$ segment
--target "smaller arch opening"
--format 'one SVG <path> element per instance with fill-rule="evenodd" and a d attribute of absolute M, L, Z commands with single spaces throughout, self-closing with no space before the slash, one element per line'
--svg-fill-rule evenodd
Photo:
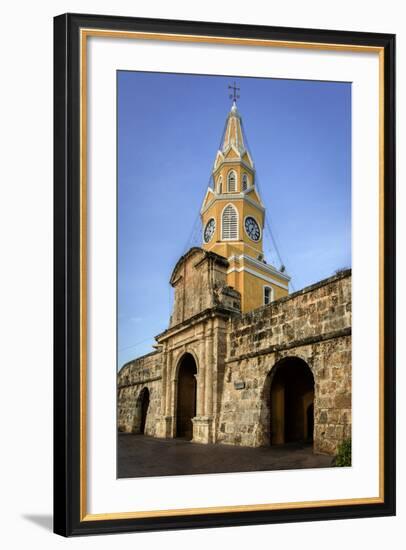
<path fill-rule="evenodd" d="M 236 192 L 237 182 L 236 174 L 234 170 L 232 170 L 228 173 L 227 180 L 227 188 L 228 192 Z"/>
<path fill-rule="evenodd" d="M 248 177 L 246 173 L 243 174 L 242 183 L 242 190 L 244 191 L 248 189 Z"/>
<path fill-rule="evenodd" d="M 146 426 L 149 406 L 150 402 L 150 393 L 148 388 L 144 387 L 141 391 L 136 402 L 134 421 L 133 433 L 144 434 Z"/>
<path fill-rule="evenodd" d="M 181 358 L 178 372 L 177 389 L 176 427 L 176 437 L 183 438 L 190 440 L 193 438 L 193 424 L 192 420 L 196 415 L 196 398 L 197 386 L 196 381 L 197 367 L 196 362 L 192 354 L 187 353 Z"/>

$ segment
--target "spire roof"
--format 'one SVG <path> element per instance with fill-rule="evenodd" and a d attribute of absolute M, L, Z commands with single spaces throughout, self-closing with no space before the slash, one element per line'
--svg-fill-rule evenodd
<path fill-rule="evenodd" d="M 242 155 L 246 150 L 242 128 L 241 120 L 241 116 L 238 111 L 235 98 L 232 104 L 232 106 L 227 118 L 226 128 L 224 134 L 221 150 L 224 153 L 226 153 L 230 147 L 234 146 L 235 149 Z"/>
<path fill-rule="evenodd" d="M 236 98 L 233 98 L 232 106 L 227 116 L 225 128 L 221 141 L 220 147 L 217 153 L 214 163 L 213 172 L 217 171 L 223 162 L 229 162 L 233 159 L 237 162 L 241 161 L 252 170 L 254 170 L 254 164 L 249 151 L 244 134 L 242 123 L 242 119 L 237 107 Z"/>

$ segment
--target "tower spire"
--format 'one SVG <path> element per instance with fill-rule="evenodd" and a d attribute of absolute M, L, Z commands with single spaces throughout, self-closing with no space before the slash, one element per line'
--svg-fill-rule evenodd
<path fill-rule="evenodd" d="M 236 104 L 239 89 L 235 83 L 230 85 L 232 105 L 227 117 L 226 126 L 222 142 L 216 156 L 212 172 L 213 186 L 208 187 L 200 212 L 203 229 L 202 245 L 205 250 L 212 251 L 228 260 L 227 284 L 241 293 L 242 312 L 249 311 L 288 294 L 289 276 L 267 263 L 264 258 L 263 241 L 263 232 L 265 220 L 265 209 L 255 184 L 255 171 L 253 161 L 245 143 L 241 117 Z"/>
<path fill-rule="evenodd" d="M 232 106 L 228 114 L 226 128 L 221 148 L 221 153 L 226 154 L 230 147 L 234 146 L 239 155 L 243 155 L 247 150 L 244 140 L 242 128 L 242 122 L 240 114 L 237 108 L 236 99 L 239 97 L 236 93 L 235 87 L 233 86 L 234 93 L 229 96 L 233 99 Z"/>

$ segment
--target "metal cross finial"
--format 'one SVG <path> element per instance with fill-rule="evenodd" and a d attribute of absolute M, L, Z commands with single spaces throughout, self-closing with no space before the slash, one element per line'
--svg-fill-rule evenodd
<path fill-rule="evenodd" d="M 237 91 L 241 91 L 239 90 L 241 89 L 236 86 L 236 82 L 234 80 L 234 84 L 231 86 L 230 84 L 227 88 L 233 90 L 233 92 L 229 97 L 235 102 L 237 102 L 235 101 L 241 97 L 237 94 Z"/>

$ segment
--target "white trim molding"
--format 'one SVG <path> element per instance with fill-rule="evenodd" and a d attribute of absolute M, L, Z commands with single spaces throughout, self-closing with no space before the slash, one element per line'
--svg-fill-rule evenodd
<path fill-rule="evenodd" d="M 245 271 L 269 283 L 271 283 L 277 286 L 286 290 L 289 290 L 289 287 L 276 280 L 266 276 L 254 270 L 244 266 L 239 268 L 234 267 L 228 270 L 227 274 L 233 273 L 231 272 L 236 272 L 241 273 L 239 272 Z"/>
<path fill-rule="evenodd" d="M 238 261 L 236 262 L 245 261 L 257 268 L 267 271 L 269 274 L 276 275 L 284 280 L 288 283 L 290 282 L 291 278 L 288 274 L 281 272 L 274 267 L 270 264 L 268 264 L 244 254 L 238 255 L 240 256 L 234 255 L 229 257 L 228 260 L 229 262 Z"/>
<path fill-rule="evenodd" d="M 218 151 L 215 162 L 213 168 L 213 176 L 217 172 L 222 168 L 223 164 L 236 164 L 236 163 L 240 164 L 250 172 L 253 174 L 255 173 L 255 169 L 253 163 L 251 167 L 246 161 L 241 158 L 236 159 L 234 158 L 228 159 L 224 158 L 224 154 L 220 151 Z M 220 164 L 216 164 L 217 160 L 220 155 L 223 157 Z M 244 152 L 248 154 L 248 151 Z"/>
<path fill-rule="evenodd" d="M 220 200 L 224 200 L 228 201 L 233 200 L 244 200 L 246 201 L 255 207 L 261 212 L 265 212 L 265 208 L 262 204 L 255 201 L 247 195 L 254 189 L 254 186 L 250 186 L 247 191 L 240 193 L 233 193 L 219 194 L 215 191 L 210 188 L 213 195 L 213 200 L 208 203 L 205 207 L 202 206 L 200 213 L 204 214 L 207 210 L 215 201 Z"/>
<path fill-rule="evenodd" d="M 213 200 L 215 200 L 215 193 L 213 189 L 209 186 L 208 187 L 205 194 L 200 211 L 201 214 L 203 214 L 203 208 L 205 212 L 209 206 L 213 203 Z M 209 202 L 206 207 L 204 207 L 207 197 L 211 194 L 212 196 L 212 200 L 210 201 Z"/>

